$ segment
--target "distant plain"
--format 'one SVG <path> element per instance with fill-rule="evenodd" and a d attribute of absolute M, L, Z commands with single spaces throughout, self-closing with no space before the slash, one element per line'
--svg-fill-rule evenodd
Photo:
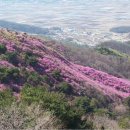
<path fill-rule="evenodd" d="M 0 0 L 0 27 L 7 27 L 10 29 L 15 29 L 15 28 L 7 26 L 7 22 L 11 22 L 26 25 L 38 27 L 37 29 L 44 35 L 46 35 L 54 39 L 58 40 L 75 42 L 81 44 L 94 45 L 101 42 L 110 40 L 123 41 L 129 41 L 130 39 L 130 29 L 130 12 L 129 14 L 130 6 L 130 1 L 128 0 L 72 0 L 21 0 L 23 1 L 17 0 Z M 39 35 L 39 31 L 31 31 Z M 2 21 L 5 21 L 6 25 L 2 25 Z M 44 31 L 48 31 L 45 34 Z M 25 28 L 28 26 L 24 26 Z M 22 31 L 24 30 L 19 30 Z"/>

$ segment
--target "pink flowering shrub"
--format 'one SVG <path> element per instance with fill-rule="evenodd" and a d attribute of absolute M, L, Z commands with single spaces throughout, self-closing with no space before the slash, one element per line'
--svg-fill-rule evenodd
<path fill-rule="evenodd" d="M 0 67 L 7 67 L 10 68 L 15 66 L 13 65 L 7 61 L 1 60 L 0 61 Z"/>
<path fill-rule="evenodd" d="M 81 67 L 80 70 L 87 76 L 95 81 L 96 81 L 101 84 L 111 87 L 112 87 L 120 91 L 127 92 L 125 93 L 130 93 L 130 82 L 126 80 L 118 78 L 115 77 L 103 72 L 95 70 L 95 69 L 87 67 Z"/>
<path fill-rule="evenodd" d="M 23 67 L 23 66 L 27 69 L 31 71 L 36 71 L 38 72 L 42 71 L 41 75 L 45 74 L 45 73 L 51 76 L 51 73 L 56 70 L 59 70 L 63 79 L 74 87 L 75 90 L 84 89 L 84 87 L 80 84 L 83 83 L 86 85 L 86 91 L 87 89 L 87 85 L 90 85 L 106 94 L 110 96 L 113 95 L 117 95 L 123 98 L 129 96 L 130 94 L 130 81 L 128 81 L 124 79 L 118 78 L 103 72 L 94 69 L 89 67 L 86 67 L 74 64 L 66 59 L 61 55 L 63 50 L 64 51 L 65 51 L 63 47 L 58 46 L 58 48 L 54 50 L 54 49 L 50 47 L 45 42 L 22 33 L 16 33 L 5 30 L 1 30 L 0 33 L 0 43 L 1 43 L 6 46 L 8 54 L 10 52 L 12 52 L 17 51 L 19 56 L 20 57 L 22 53 L 30 52 L 36 56 L 36 60 L 35 58 L 33 58 L 34 62 L 37 61 L 37 65 L 33 66 L 29 64 L 23 64 L 23 62 L 19 59 L 18 62 L 21 62 L 16 66 Z M 7 61 L 2 61 L 1 59 L 0 64 L 0 66 L 11 67 L 15 66 L 13 65 Z M 60 53 L 55 50 L 59 50 L 62 52 Z"/>
<path fill-rule="evenodd" d="M 6 88 L 4 84 L 0 84 L 0 91 L 6 90 L 4 89 Z"/>

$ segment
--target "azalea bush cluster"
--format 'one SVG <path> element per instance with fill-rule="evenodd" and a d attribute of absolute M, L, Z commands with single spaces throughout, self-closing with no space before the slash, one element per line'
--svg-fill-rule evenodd
<path fill-rule="evenodd" d="M 104 85 L 106 85 L 114 88 L 118 90 L 123 92 L 130 93 L 130 82 L 126 80 L 126 81 L 122 79 L 117 78 L 113 76 L 106 74 L 108 73 L 102 73 L 104 72 L 97 71 L 94 69 L 87 67 L 83 67 L 85 68 L 81 68 L 82 72 L 88 76 L 90 78 Z"/>
<path fill-rule="evenodd" d="M 45 72 L 50 73 L 53 71 L 54 74 L 54 71 L 59 69 L 58 66 L 58 62 L 54 62 L 54 59 L 52 57 L 48 56 L 49 57 L 39 58 L 39 63 L 44 67 L 45 71 Z M 54 75 L 54 77 L 55 77 L 55 76 Z"/>
<path fill-rule="evenodd" d="M 26 35 L 27 34 L 21 33 L 14 33 L 7 30 L 5 31 L 2 30 L 0 33 L 1 33 L 0 38 L 0 42 L 2 46 L 1 49 L 1 53 L 0 58 L 4 56 L 4 60 L 13 66 L 19 68 L 20 72 L 20 77 L 22 74 L 22 77 L 20 81 L 20 86 L 23 86 L 24 83 L 29 82 L 30 84 L 35 86 L 41 80 L 40 84 L 44 82 L 45 81 L 42 80 L 46 80 L 45 83 L 49 84 L 49 86 L 52 85 L 52 87 L 56 86 L 57 88 L 58 84 L 57 86 L 58 83 L 60 87 L 59 91 L 65 92 L 65 93 L 71 90 L 70 84 L 75 89 L 78 95 L 78 93 L 80 89 L 84 89 L 84 88 L 82 84 L 83 82 L 87 89 L 88 84 L 89 85 L 94 87 L 95 88 L 99 87 L 102 91 L 107 93 L 109 95 L 115 95 L 115 94 L 119 95 L 124 98 L 125 97 L 129 96 L 130 92 L 130 82 L 126 80 L 118 78 L 89 67 L 78 66 L 78 65 L 71 62 L 65 58 L 58 52 L 46 45 L 47 43 L 34 37 Z M 20 70 L 23 68 L 29 72 L 35 72 L 37 73 L 32 73 L 31 76 L 25 75 L 21 73 L 25 73 Z M 63 83 L 61 86 L 60 82 L 64 82 L 64 81 L 70 85 L 67 85 Z M 65 51 L 65 49 L 60 49 L 61 51 Z M 83 51 L 77 51 L 77 53 L 81 52 Z M 91 60 L 96 60 L 92 58 L 91 58 Z M 67 52 L 69 53 L 67 54 L 72 53 L 67 51 Z M 84 47 L 81 48 L 84 50 Z M 65 52 L 60 52 L 63 53 Z M 86 61 L 88 60 L 83 60 Z"/>

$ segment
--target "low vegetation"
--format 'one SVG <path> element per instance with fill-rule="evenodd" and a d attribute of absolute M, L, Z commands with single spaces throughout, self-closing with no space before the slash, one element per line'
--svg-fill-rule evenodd
<path fill-rule="evenodd" d="M 4 92 L 0 92 L 0 109 L 2 109 L 4 107 L 10 106 L 15 99 L 13 96 L 12 91 L 10 90 L 5 90 Z"/>
<path fill-rule="evenodd" d="M 99 47 L 95 49 L 101 54 L 109 56 L 107 55 L 110 55 L 120 57 L 125 57 L 129 56 L 124 53 L 122 53 L 116 50 L 109 48 L 102 47 Z"/>
<path fill-rule="evenodd" d="M 66 82 L 62 82 L 58 84 L 57 87 L 59 91 L 67 94 L 72 94 L 73 90 L 72 86 Z"/>
<path fill-rule="evenodd" d="M 73 97 L 73 100 L 68 97 L 62 93 L 54 92 L 49 92 L 44 86 L 38 87 L 34 87 L 29 85 L 25 85 L 20 94 L 21 99 L 19 102 L 15 102 L 17 101 L 14 97 L 12 93 L 12 91 L 8 90 L 1 92 L 0 91 L 0 96 L 1 100 L 0 103 L 1 109 L 0 109 L 2 112 L 5 108 L 6 112 L 8 108 L 10 112 L 10 107 L 13 105 L 15 108 L 14 113 L 15 111 L 15 117 L 11 113 L 3 113 L 4 122 L 1 122 L 1 126 L 3 126 L 7 120 L 5 116 L 5 114 L 7 115 L 11 114 L 10 118 L 11 122 L 6 123 L 13 126 L 16 120 L 15 118 L 18 116 L 17 114 L 19 113 L 21 117 L 17 121 L 18 124 L 22 121 L 24 123 L 13 127 L 14 129 L 23 127 L 25 128 L 29 127 L 30 128 L 34 125 L 38 121 L 38 117 L 39 118 L 45 122 L 45 119 L 47 115 L 44 117 L 32 116 L 31 114 L 33 109 L 38 112 L 37 115 L 41 114 L 44 115 L 48 110 L 50 113 L 52 118 L 53 116 L 55 120 L 54 121 L 53 119 L 51 124 L 49 124 L 48 128 L 53 127 L 50 125 L 55 123 L 57 124 L 55 128 L 59 127 L 59 128 L 86 129 L 84 128 L 91 129 L 98 128 L 98 124 L 96 125 L 97 120 L 96 117 L 104 116 L 104 118 L 108 119 L 105 121 L 108 121 L 113 120 L 111 119 L 116 117 L 112 113 L 108 108 L 99 107 L 98 100 L 93 98 L 91 99 L 87 97 Z M 120 128 L 129 128 L 129 117 L 128 116 L 123 118 L 119 118 L 119 124 Z M 28 109 L 28 107 L 31 111 L 31 113 L 28 113 L 23 119 L 24 113 L 24 112 L 28 112 L 24 109 Z M 57 122 L 58 120 L 63 123 L 59 126 Z M 108 128 L 102 124 L 102 126 L 100 126 L 100 128 L 105 127 L 103 128 Z M 38 122 L 37 126 L 39 126 L 41 122 Z M 46 125 L 44 123 L 43 127 L 45 128 Z M 11 120 L 12 117 L 14 121 Z M 117 127 L 117 124 L 114 126 Z M 89 116 L 92 115 L 92 117 Z M 35 107 L 38 106 L 40 107 Z"/>

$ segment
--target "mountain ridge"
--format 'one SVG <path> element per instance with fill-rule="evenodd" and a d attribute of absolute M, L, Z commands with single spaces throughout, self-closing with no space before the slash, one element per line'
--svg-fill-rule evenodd
<path fill-rule="evenodd" d="M 7 50 L 7 52 L 15 52 L 19 53 L 19 57 L 17 65 L 14 65 L 8 61 L 4 60 L 1 59 L 0 64 L 1 65 L 8 67 L 16 67 L 21 68 L 19 67 L 25 66 L 25 68 L 30 71 L 34 71 L 39 72 L 41 76 L 45 74 L 49 75 L 54 71 L 59 70 L 61 73 L 61 77 L 68 83 L 72 85 L 75 92 L 76 93 L 80 95 L 82 92 L 86 92 L 89 87 L 98 90 L 109 97 L 114 100 L 117 98 L 125 98 L 129 96 L 130 96 L 130 81 L 123 79 L 115 77 L 104 72 L 99 71 L 92 68 L 79 65 L 75 64 L 68 60 L 59 52 L 58 52 L 52 48 L 47 46 L 48 43 L 34 37 L 30 36 L 25 33 L 19 33 L 10 31 L 6 29 L 1 29 L 0 32 L 0 42 L 1 44 L 6 46 Z M 25 52 L 23 53 L 27 53 L 26 52 L 32 53 L 35 57 L 37 61 L 37 64 L 35 64 L 35 60 L 32 66 L 30 65 L 24 65 L 23 61 L 21 59 L 21 53 Z M 18 84 L 13 84 L 14 87 L 15 85 L 21 89 L 23 84 L 20 81 L 20 85 Z M 5 85 L 1 83 L 0 88 L 6 88 L 6 85 Z M 114 97 L 115 99 L 112 98 Z"/>

